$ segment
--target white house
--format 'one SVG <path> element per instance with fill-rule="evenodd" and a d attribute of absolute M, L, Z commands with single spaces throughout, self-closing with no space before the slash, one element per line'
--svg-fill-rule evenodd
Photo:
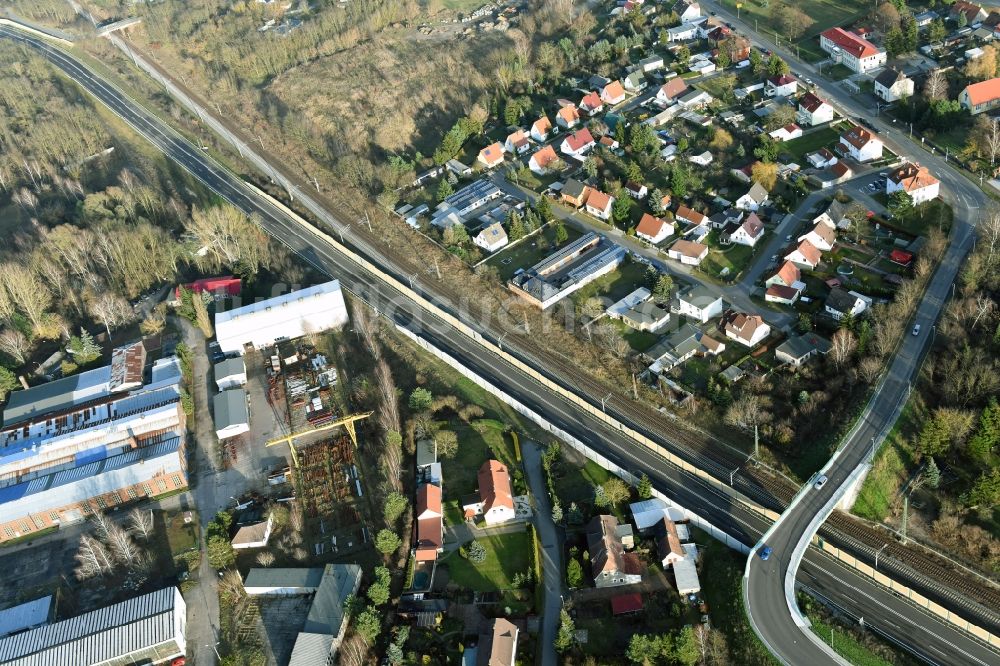
<path fill-rule="evenodd" d="M 531 145 L 528 139 L 528 135 L 521 129 L 517 129 L 516 131 L 508 135 L 505 141 L 504 148 L 506 152 L 516 155 L 520 155 L 530 149 Z"/>
<path fill-rule="evenodd" d="M 496 142 L 487 146 L 480 151 L 477 158 L 478 162 L 488 169 L 495 167 L 504 162 L 505 158 L 504 149 L 500 142 Z"/>
<path fill-rule="evenodd" d="M 564 138 L 560 146 L 560 151 L 565 154 L 575 157 L 579 157 L 585 154 L 594 147 L 595 141 L 588 128 L 582 128 Z"/>
<path fill-rule="evenodd" d="M 695 38 L 697 34 L 697 25 L 690 23 L 682 23 L 681 25 L 669 28 L 667 31 L 667 38 L 669 42 L 689 41 Z"/>
<path fill-rule="evenodd" d="M 499 222 L 490 225 L 478 233 L 473 240 L 474 244 L 488 252 L 492 253 L 497 251 L 508 244 L 508 236 Z"/>
<path fill-rule="evenodd" d="M 802 136 L 803 132 L 801 127 L 794 123 L 792 123 L 770 132 L 769 136 L 779 142 L 783 142 L 798 138 Z"/>
<path fill-rule="evenodd" d="M 907 163 L 893 171 L 887 176 L 886 193 L 890 195 L 899 191 L 903 191 L 910 195 L 915 205 L 937 198 L 939 194 L 940 181 L 932 175 L 927 168 L 914 163 Z"/>
<path fill-rule="evenodd" d="M 890 67 L 885 69 L 874 79 L 874 94 L 886 102 L 893 102 L 905 97 L 912 97 L 914 93 L 914 82 L 902 72 Z"/>
<path fill-rule="evenodd" d="M 730 236 L 731 242 L 751 247 L 754 247 L 764 234 L 764 224 L 755 213 L 751 213 L 735 231 Z"/>
<path fill-rule="evenodd" d="M 768 78 L 765 87 L 765 95 L 769 97 L 791 97 L 795 95 L 797 91 L 797 79 L 790 75 L 787 74 Z"/>
<path fill-rule="evenodd" d="M 543 147 L 537 151 L 530 157 L 528 166 L 532 172 L 541 175 L 547 173 L 551 166 L 560 159 L 551 144 Z"/>
<path fill-rule="evenodd" d="M 844 65 L 856 73 L 864 73 L 882 66 L 886 63 L 887 55 L 885 50 L 880 49 L 869 41 L 854 33 L 845 30 L 839 27 L 834 27 L 823 32 L 820 36 L 820 45 L 823 50 L 831 54 L 833 61 Z"/>
<path fill-rule="evenodd" d="M 834 115 L 834 109 L 830 104 L 813 93 L 809 92 L 801 97 L 798 102 L 798 106 L 797 117 L 800 124 L 808 126 L 814 126 L 833 121 Z"/>
<path fill-rule="evenodd" d="M 770 328 L 761 316 L 742 313 L 732 313 L 726 318 L 724 328 L 727 337 L 736 341 L 748 347 L 753 347 L 766 338 L 770 333 Z"/>
<path fill-rule="evenodd" d="M 480 468 L 478 474 L 479 496 L 462 502 L 465 519 L 469 520 L 481 515 L 486 525 L 495 525 L 514 520 L 516 516 L 510 478 L 507 467 L 497 460 L 487 460 Z"/>
<path fill-rule="evenodd" d="M 674 233 L 674 224 L 665 220 L 646 213 L 645 212 L 636 228 L 636 236 L 652 244 L 656 244 L 661 242 Z"/>
<path fill-rule="evenodd" d="M 219 440 L 223 440 L 249 432 L 250 428 L 250 417 L 247 394 L 243 388 L 232 388 L 220 392 L 213 397 L 213 414 L 216 433 Z"/>
<path fill-rule="evenodd" d="M 694 90 L 681 97 L 677 102 L 686 109 L 697 109 L 712 103 L 714 99 L 709 93 L 699 90 Z"/>
<path fill-rule="evenodd" d="M 706 166 L 710 164 L 714 160 L 712 155 L 710 151 L 705 151 L 699 154 L 690 156 L 688 159 L 690 162 L 702 166 Z"/>
<path fill-rule="evenodd" d="M 807 240 L 802 240 L 797 247 L 784 257 L 785 260 L 790 262 L 800 269 L 811 270 L 815 269 L 821 261 L 821 252 Z"/>
<path fill-rule="evenodd" d="M 579 112 L 575 105 L 570 104 L 560 108 L 556 115 L 556 122 L 558 126 L 564 129 L 570 129 L 576 126 L 580 120 Z"/>
<path fill-rule="evenodd" d="M 812 230 L 798 238 L 799 242 L 807 241 L 820 251 L 831 251 L 836 241 L 836 229 L 820 221 Z"/>
<path fill-rule="evenodd" d="M 841 135 L 839 144 L 841 149 L 859 162 L 866 162 L 882 158 L 883 146 L 882 142 L 869 131 L 860 127 L 856 126 Z"/>
<path fill-rule="evenodd" d="M 542 116 L 532 124 L 530 132 L 531 138 L 537 142 L 541 143 L 547 140 L 552 130 L 552 126 L 551 122 L 546 116 Z"/>
<path fill-rule="evenodd" d="M 589 115 L 592 116 L 598 113 L 602 110 L 604 105 L 599 94 L 592 91 L 582 98 L 579 107 Z"/>
<path fill-rule="evenodd" d="M 663 84 L 657 92 L 655 99 L 658 104 L 665 106 L 672 104 L 677 98 L 688 90 L 688 86 L 684 79 L 677 77 Z"/>
<path fill-rule="evenodd" d="M 826 148 L 822 148 L 817 151 L 806 155 L 807 161 L 815 168 L 820 169 L 824 169 L 832 166 L 838 162 L 836 155 Z"/>
<path fill-rule="evenodd" d="M 624 189 L 633 199 L 640 200 L 644 199 L 648 194 L 648 187 L 644 184 L 630 181 L 625 184 Z"/>
<path fill-rule="evenodd" d="M 656 55 L 654 54 L 639 61 L 639 65 L 643 73 L 647 73 L 664 68 L 664 61 L 662 56 Z"/>
<path fill-rule="evenodd" d="M 682 239 L 678 239 L 668 250 L 668 257 L 676 260 L 686 265 L 700 265 L 701 261 L 707 256 L 709 249 L 707 245 Z"/>
<path fill-rule="evenodd" d="M 826 300 L 825 305 L 825 312 L 838 321 L 842 319 L 846 316 L 858 316 L 871 306 L 873 299 L 853 291 L 848 291 L 839 287 L 835 287 L 831 291 Z"/>
<path fill-rule="evenodd" d="M 245 385 L 247 382 L 247 374 L 243 357 L 235 357 L 226 359 L 214 365 L 214 375 L 217 386 L 220 391 Z"/>
<path fill-rule="evenodd" d="M 625 101 L 626 96 L 624 87 L 621 82 L 616 80 L 606 85 L 602 90 L 600 96 L 602 101 L 610 106 L 614 106 Z"/>
<path fill-rule="evenodd" d="M 757 182 L 754 182 L 750 189 L 736 201 L 734 205 L 737 209 L 755 211 L 768 200 L 769 196 L 767 190 Z"/>
<path fill-rule="evenodd" d="M 637 69 L 627 75 L 624 79 L 624 87 L 627 92 L 634 93 L 640 92 L 646 88 L 648 84 L 641 69 Z"/>
<path fill-rule="evenodd" d="M 704 323 L 722 314 L 723 310 L 723 301 L 721 296 L 713 293 L 700 284 L 696 284 L 683 291 L 678 291 L 678 313 Z"/>
<path fill-rule="evenodd" d="M 691 21 L 702 16 L 702 12 L 698 2 L 691 0 L 678 0 L 673 6 L 672 11 L 676 13 L 682 22 Z"/>
<path fill-rule="evenodd" d="M 593 188 L 590 192 L 585 204 L 585 211 L 603 220 L 607 220 L 611 218 L 612 207 L 615 200 L 613 197 Z"/>

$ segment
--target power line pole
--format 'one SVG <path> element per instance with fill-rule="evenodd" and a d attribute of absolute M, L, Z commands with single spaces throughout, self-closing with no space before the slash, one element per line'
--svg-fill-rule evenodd
<path fill-rule="evenodd" d="M 902 522 L 902 542 L 905 546 L 907 539 L 906 534 L 907 530 L 908 516 L 908 505 L 909 495 L 908 493 L 904 495 L 904 502 Z"/>
<path fill-rule="evenodd" d="M 759 458 L 759 443 L 758 426 L 759 425 L 755 424 L 754 429 L 754 457 Z"/>

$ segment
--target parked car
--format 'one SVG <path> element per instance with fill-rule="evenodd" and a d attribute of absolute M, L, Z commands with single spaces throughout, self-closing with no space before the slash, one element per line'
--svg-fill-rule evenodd
<path fill-rule="evenodd" d="M 912 335 L 914 336 L 918 336 L 921 328 L 921 324 L 915 324 L 912 330 Z"/>
<path fill-rule="evenodd" d="M 820 475 L 816 480 L 814 484 L 814 488 L 818 490 L 822 489 L 828 481 L 828 477 L 825 475 Z"/>

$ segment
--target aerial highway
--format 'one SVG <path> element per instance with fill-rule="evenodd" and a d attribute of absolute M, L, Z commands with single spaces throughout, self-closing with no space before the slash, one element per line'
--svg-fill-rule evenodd
<path fill-rule="evenodd" d="M 258 213 L 266 230 L 320 271 L 340 278 L 346 287 L 401 326 L 409 328 L 518 399 L 623 468 L 648 472 L 657 488 L 748 545 L 754 543 L 769 528 L 768 521 L 710 483 L 672 465 L 649 450 L 636 446 L 631 440 L 520 372 L 498 355 L 482 354 L 480 349 L 470 349 L 467 339 L 431 314 L 420 309 L 331 246 L 320 244 L 281 208 L 214 161 L 138 104 L 64 51 L 12 29 L 0 28 L 0 34 L 38 51 L 162 151 L 214 191 L 248 213 Z M 933 618 L 864 577 L 856 576 L 849 591 L 836 583 L 848 574 L 829 573 L 838 567 L 828 556 L 814 551 L 807 553 L 803 561 L 804 572 L 815 577 L 815 588 L 846 609 L 865 613 L 866 622 L 903 644 L 926 650 L 930 645 L 946 656 L 936 663 L 991 663 L 999 655 L 960 631 Z M 872 601 L 863 609 L 856 600 L 862 596 Z"/>
<path fill-rule="evenodd" d="M 847 118 L 865 117 L 895 154 L 928 166 L 941 181 L 942 195 L 955 212 L 951 241 L 909 325 L 921 325 L 919 335 L 906 330 L 893 359 L 862 416 L 822 473 L 830 480 L 819 490 L 809 481 L 781 517 L 765 534 L 766 545 L 774 552 L 767 561 L 752 555 L 747 563 L 745 603 L 755 629 L 769 649 L 786 664 L 817 664 L 837 662 L 828 648 L 815 639 L 793 600 L 801 553 L 865 465 L 871 462 L 876 450 L 894 424 L 905 403 L 936 324 L 960 268 L 974 241 L 976 222 L 991 200 L 942 156 L 917 150 L 898 126 L 876 115 L 841 87 L 823 78 L 815 68 L 800 61 L 788 50 L 764 43 L 747 22 L 739 21 L 724 4 L 711 2 L 705 4 L 739 25 L 758 47 L 771 48 L 796 70 L 807 70 L 826 98 Z M 943 657 L 925 653 L 924 657 L 934 663 Z M 762 541 L 754 551 L 757 555 L 765 545 Z M 887 536 L 887 548 L 895 543 Z M 967 663 L 976 663 L 970 654 Z"/>

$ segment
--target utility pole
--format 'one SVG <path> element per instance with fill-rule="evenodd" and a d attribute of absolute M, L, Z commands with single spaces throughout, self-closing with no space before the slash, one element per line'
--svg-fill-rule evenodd
<path fill-rule="evenodd" d="M 319 185 L 318 180 L 314 175 L 313 179 L 314 185 L 317 192 L 318 193 L 320 192 L 320 188 Z"/>
<path fill-rule="evenodd" d="M 907 529 L 908 517 L 908 507 L 909 493 L 904 495 L 904 502 L 902 522 L 902 542 L 905 546 L 907 540 L 906 533 Z"/>
<path fill-rule="evenodd" d="M 524 326 L 525 332 L 526 334 L 530 334 L 530 328 L 528 322 L 526 313 L 524 313 L 523 316 Z"/>
<path fill-rule="evenodd" d="M 889 544 L 887 543 L 877 550 L 875 554 L 875 558 L 874 569 L 877 571 L 879 556 L 882 551 L 886 548 L 887 548 Z"/>
<path fill-rule="evenodd" d="M 365 219 L 367 223 L 370 233 L 374 234 L 373 233 L 372 226 L 368 212 L 366 210 L 365 215 Z"/>
<path fill-rule="evenodd" d="M 434 265 L 438 280 L 441 280 L 441 274 L 439 266 L 439 263 L 437 258 L 435 258 L 435 260 Z"/>
<path fill-rule="evenodd" d="M 602 407 L 602 411 L 606 411 L 606 401 L 611 397 L 612 397 L 613 393 L 609 393 L 601 399 Z"/>
<path fill-rule="evenodd" d="M 759 443 L 758 426 L 759 425 L 755 424 L 754 429 L 754 457 L 759 458 Z"/>
<path fill-rule="evenodd" d="M 633 390 L 634 400 L 638 401 L 637 380 L 636 375 L 633 371 L 632 375 L 633 385 Z"/>

